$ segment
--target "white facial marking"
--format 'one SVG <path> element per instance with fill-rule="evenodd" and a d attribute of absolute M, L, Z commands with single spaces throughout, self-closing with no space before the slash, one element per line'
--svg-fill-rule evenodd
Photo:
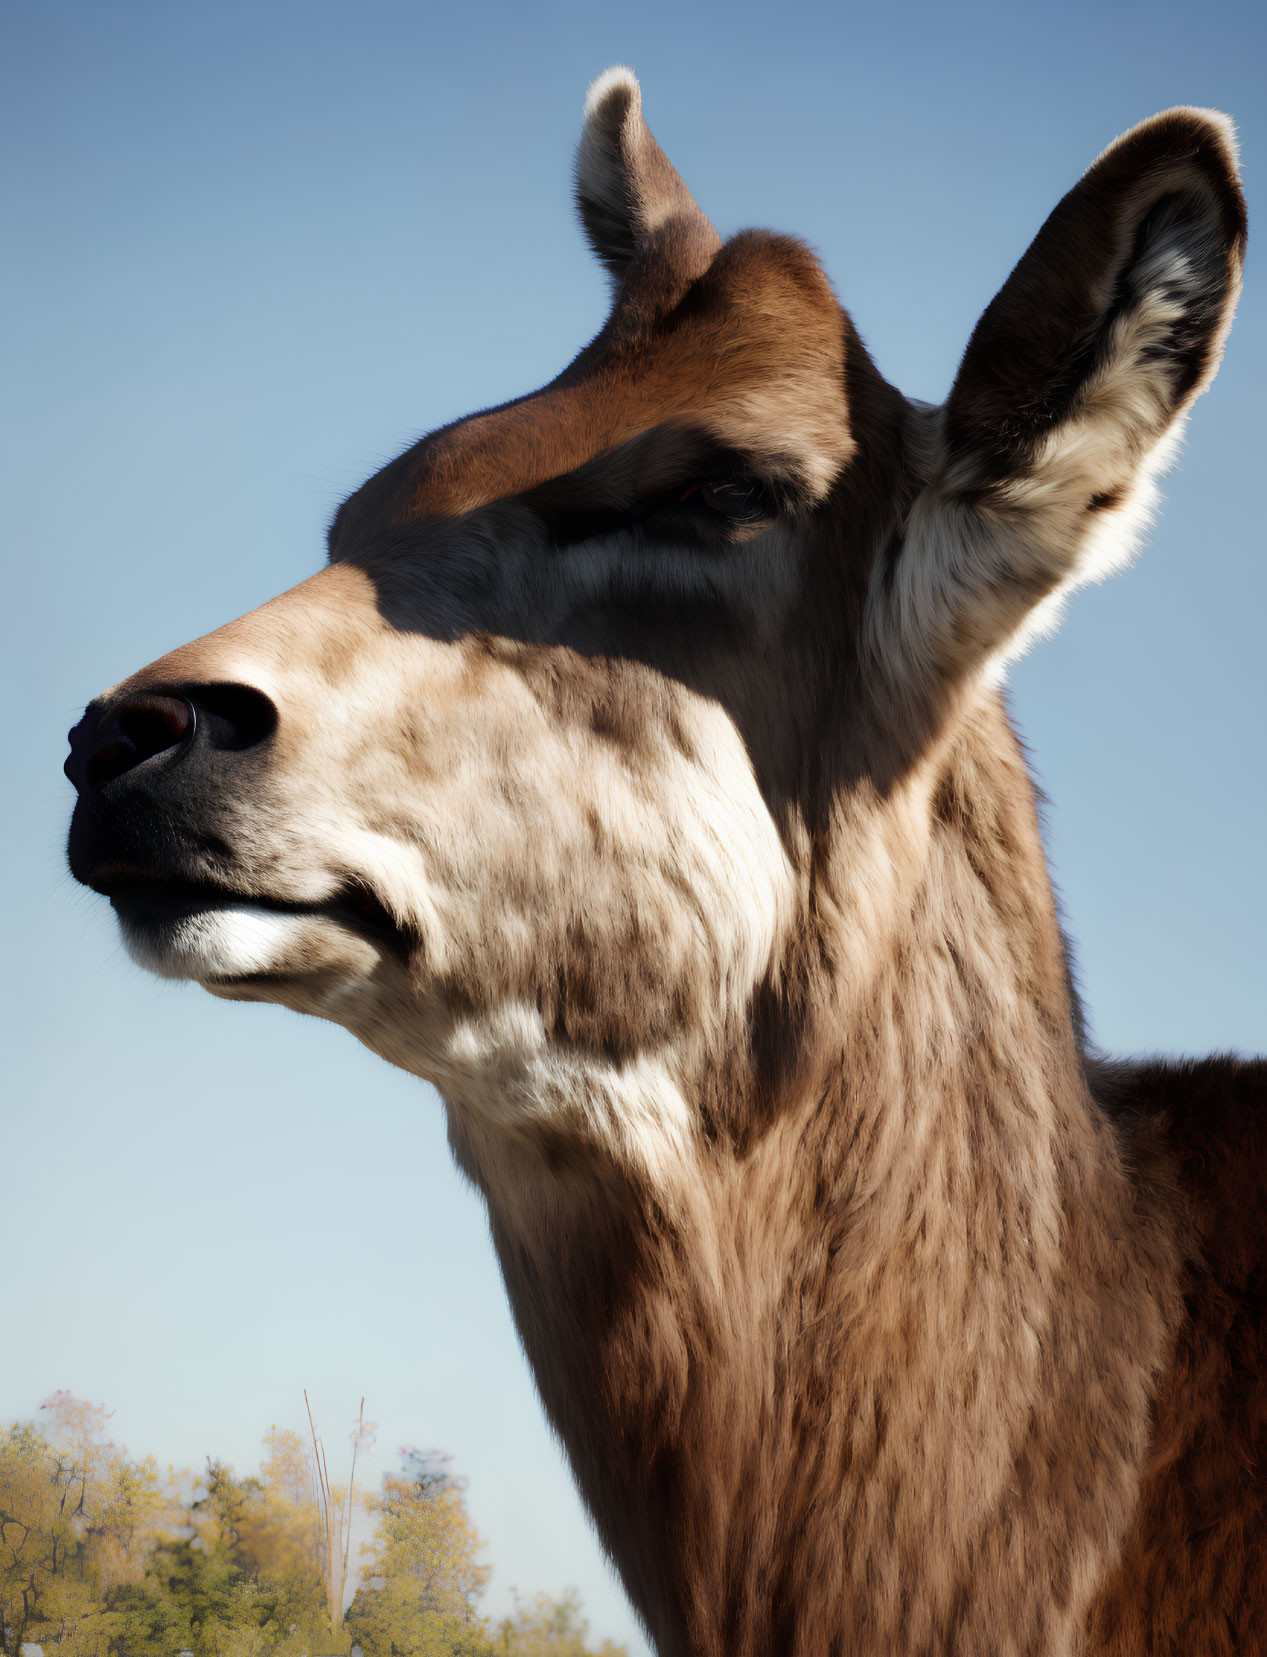
<path fill-rule="evenodd" d="M 286 914 L 248 904 L 199 911 L 164 924 L 143 924 L 122 915 L 119 920 L 126 949 L 137 964 L 160 976 L 171 979 L 210 980 L 242 977 L 275 970 L 295 955 L 312 923 L 308 917 Z"/>
<path fill-rule="evenodd" d="M 434 1081 L 452 1107 L 471 1112 L 489 1126 L 511 1134 L 529 1134 L 543 1126 L 565 1132 L 579 1141 L 602 1144 L 617 1162 L 635 1166 L 663 1189 L 690 1161 L 694 1137 L 693 1119 L 671 1054 L 640 1054 L 624 1063 L 562 1046 L 549 1038 L 537 1008 L 516 1003 L 480 1017 L 462 1019 L 453 1024 L 443 1051 L 433 1062 Z"/>

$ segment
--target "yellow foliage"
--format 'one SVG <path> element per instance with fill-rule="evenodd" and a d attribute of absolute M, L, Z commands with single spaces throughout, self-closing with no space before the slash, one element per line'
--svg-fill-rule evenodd
<path fill-rule="evenodd" d="M 242 1515 L 238 1525 L 239 1547 L 244 1565 L 255 1575 L 320 1576 L 323 1564 L 322 1526 L 308 1444 L 298 1433 L 273 1426 L 263 1440 L 267 1453 L 261 1465 L 261 1491 Z"/>
<path fill-rule="evenodd" d="M 310 1508 L 316 1510 L 318 1501 L 317 1488 L 313 1473 L 310 1444 L 301 1434 L 274 1424 L 263 1439 L 267 1454 L 261 1465 L 261 1481 L 269 1492 L 299 1510 Z"/>
<path fill-rule="evenodd" d="M 588 1623 L 582 1612 L 579 1597 L 574 1591 L 568 1591 L 558 1602 L 541 1593 L 528 1603 L 516 1600 L 515 1614 L 500 1625 L 493 1648 L 497 1657 L 627 1657 L 627 1649 L 607 1640 L 594 1651 L 587 1645 Z"/>
<path fill-rule="evenodd" d="M 387 1476 L 379 1494 L 366 1500 L 377 1521 L 371 1542 L 362 1546 L 362 1586 L 349 1613 L 348 1624 L 368 1657 L 428 1657 L 460 1650 L 486 1650 L 484 1626 L 476 1609 L 491 1572 L 476 1557 L 485 1545 L 468 1516 L 461 1488 L 448 1480 L 413 1480 Z"/>
<path fill-rule="evenodd" d="M 452 1483 L 438 1488 L 422 1487 L 404 1477 L 385 1477 L 380 1494 L 369 1500 L 378 1520 L 372 1542 L 363 1548 L 363 1577 L 371 1581 L 382 1577 L 387 1589 L 408 1594 L 428 1609 L 460 1616 L 473 1612 L 491 1572 L 475 1558 L 485 1545 L 468 1516 L 462 1490 Z"/>
<path fill-rule="evenodd" d="M 412 1476 L 389 1477 L 366 1503 L 375 1531 L 361 1552 L 363 1582 L 344 1623 L 341 1614 L 343 1519 L 352 1494 L 312 1471 L 321 1447 L 276 1427 L 266 1436 L 261 1478 L 239 1478 L 223 1463 L 211 1460 L 198 1483 L 161 1477 L 153 1458 L 134 1460 L 109 1437 L 109 1411 L 60 1392 L 45 1405 L 39 1427 L 21 1422 L 0 1431 L 0 1652 L 17 1652 L 24 1643 L 42 1645 L 47 1657 L 173 1657 L 186 1646 L 199 1657 L 303 1657 L 315 1651 L 347 1653 L 355 1637 L 367 1657 L 596 1657 L 585 1644 L 586 1625 L 575 1597 L 527 1602 L 494 1632 L 478 1611 L 490 1572 L 479 1556 L 484 1545 L 468 1514 L 461 1485 L 415 1455 Z M 360 1449 L 373 1430 L 361 1414 L 353 1443 Z M 623 1657 L 621 1648 L 604 1645 L 597 1657 Z"/>

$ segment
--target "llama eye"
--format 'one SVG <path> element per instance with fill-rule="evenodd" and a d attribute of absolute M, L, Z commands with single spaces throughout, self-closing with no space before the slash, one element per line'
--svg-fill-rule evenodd
<path fill-rule="evenodd" d="M 753 477 L 742 476 L 737 478 L 702 480 L 692 485 L 682 496 L 683 501 L 695 497 L 711 511 L 735 524 L 748 525 L 761 522 L 775 515 L 765 487 Z"/>

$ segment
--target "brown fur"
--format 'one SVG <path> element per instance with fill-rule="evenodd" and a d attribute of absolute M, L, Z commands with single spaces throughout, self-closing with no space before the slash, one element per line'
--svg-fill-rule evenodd
<path fill-rule="evenodd" d="M 750 231 L 723 245 L 642 122 L 636 84 L 617 73 L 593 95 L 577 179 L 585 228 L 618 284 L 610 323 L 550 387 L 423 439 L 339 510 L 328 569 L 256 613 L 165 658 L 94 704 L 74 738 L 72 868 L 115 902 L 138 957 L 232 999 L 272 999 L 337 1021 L 444 1092 L 456 1158 L 484 1193 L 513 1311 L 545 1403 L 603 1538 L 663 1657 L 919 1653 L 1247 1652 L 1263 1641 L 1264 1582 L 1263 1065 L 1109 1067 L 1084 1053 L 1027 770 L 990 672 L 1033 617 L 1128 532 L 1166 438 L 1215 369 L 1235 298 L 1245 221 L 1226 131 L 1202 112 L 1173 111 L 1119 141 L 1057 210 L 977 330 L 945 414 L 913 407 L 882 381 L 810 253 L 793 240 Z"/>

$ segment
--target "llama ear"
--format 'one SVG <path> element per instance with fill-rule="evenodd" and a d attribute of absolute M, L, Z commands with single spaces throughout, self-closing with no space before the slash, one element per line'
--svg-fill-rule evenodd
<path fill-rule="evenodd" d="M 1123 499 L 1167 432 L 1214 375 L 1238 292 L 1245 239 L 1245 208 L 1238 182 L 1235 143 L 1230 121 L 1218 112 L 1178 107 L 1140 124 L 1111 145 L 1056 208 L 978 325 L 969 343 L 946 410 L 947 484 L 1017 504 L 1037 504 L 1040 497 L 1098 511 Z"/>
<path fill-rule="evenodd" d="M 642 118 L 640 87 L 631 70 L 617 66 L 604 72 L 589 88 L 576 164 L 576 197 L 585 232 L 596 253 L 617 280 L 624 281 L 632 265 L 650 260 L 669 268 L 680 283 L 689 281 L 705 272 L 721 244 L 718 234 L 650 132 Z"/>
<path fill-rule="evenodd" d="M 1057 207 L 977 326 L 968 346 L 942 420 L 941 448 L 927 486 L 915 499 L 891 554 L 877 561 L 869 600 L 871 636 L 890 672 L 929 685 L 959 680 L 1018 652 L 1030 638 L 1054 625 L 1067 592 L 1128 559 L 1153 503 L 1153 477 L 1167 462 L 1189 406 L 1215 373 L 1238 293 L 1245 238 L 1245 213 L 1230 122 L 1217 112 L 1179 108 L 1146 121 L 1112 144 Z"/>

